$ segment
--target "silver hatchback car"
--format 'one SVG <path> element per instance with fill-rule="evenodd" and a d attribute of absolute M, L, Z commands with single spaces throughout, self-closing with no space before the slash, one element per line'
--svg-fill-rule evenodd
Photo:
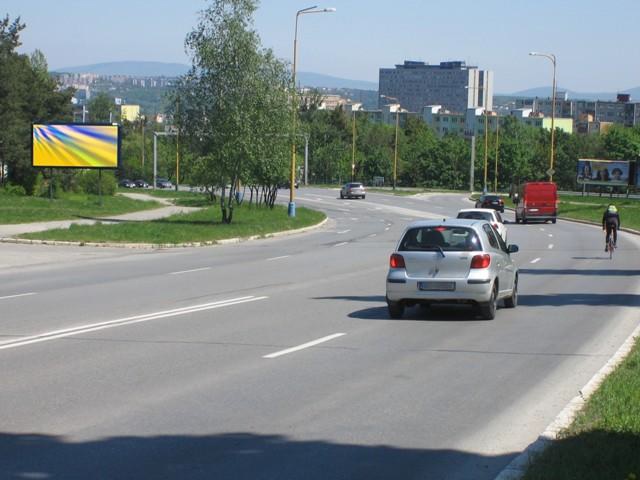
<path fill-rule="evenodd" d="M 518 270 L 510 255 L 518 251 L 516 244 L 507 246 L 488 221 L 481 220 L 453 219 L 415 221 L 406 227 L 391 257 L 386 282 L 386 297 L 389 313 L 392 318 L 402 318 L 405 307 L 417 304 L 450 303 L 469 304 L 475 306 L 484 319 L 494 319 L 498 301 L 503 299 L 505 307 L 514 308 L 517 304 Z"/>
<path fill-rule="evenodd" d="M 352 182 L 346 184 L 341 188 L 340 195 L 340 199 L 349 198 L 360 198 L 365 199 L 366 193 L 365 188 L 362 183 L 356 183 Z"/>

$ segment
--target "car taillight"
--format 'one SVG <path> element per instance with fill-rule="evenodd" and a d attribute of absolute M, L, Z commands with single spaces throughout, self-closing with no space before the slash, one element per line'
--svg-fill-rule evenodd
<path fill-rule="evenodd" d="M 490 255 L 488 254 L 483 254 L 481 255 L 475 255 L 472 259 L 471 264 L 471 268 L 488 268 L 490 264 Z"/>
<path fill-rule="evenodd" d="M 392 254 L 390 258 L 390 267 L 393 268 L 406 268 L 404 258 L 399 254 Z"/>

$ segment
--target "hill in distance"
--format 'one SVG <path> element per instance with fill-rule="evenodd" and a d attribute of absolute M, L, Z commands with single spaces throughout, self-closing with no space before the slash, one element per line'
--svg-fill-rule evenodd
<path fill-rule="evenodd" d="M 610 92 L 579 92 L 557 87 L 557 92 L 567 92 L 569 99 L 598 100 L 606 100 L 615 101 L 616 99 L 617 93 L 627 93 L 631 95 L 631 101 L 640 101 L 640 87 L 623 90 L 614 93 Z M 552 94 L 552 87 L 539 87 L 516 92 L 511 94 L 508 96 L 519 97 L 530 97 L 549 98 Z"/>
<path fill-rule="evenodd" d="M 122 75 L 142 77 L 162 76 L 169 77 L 176 77 L 187 73 L 190 67 L 186 64 L 143 61 L 121 61 L 60 68 L 53 70 L 58 73 L 92 73 L 100 75 Z M 365 90 L 377 90 L 378 86 L 375 82 L 346 79 L 332 76 L 308 72 L 297 72 L 297 82 L 300 86 L 324 88 L 347 88 Z"/>
<path fill-rule="evenodd" d="M 146 61 L 120 61 L 88 65 L 67 67 L 55 69 L 54 72 L 59 73 L 91 73 L 99 75 L 122 75 L 140 77 L 151 77 L 155 76 L 176 77 L 185 74 L 189 70 L 189 66 L 184 64 Z"/>

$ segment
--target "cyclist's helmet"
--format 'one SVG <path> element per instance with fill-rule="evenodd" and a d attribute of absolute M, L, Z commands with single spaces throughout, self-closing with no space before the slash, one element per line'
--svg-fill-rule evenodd
<path fill-rule="evenodd" d="M 617 209 L 615 205 L 611 204 L 607 207 L 607 211 L 611 213 L 617 213 Z"/>

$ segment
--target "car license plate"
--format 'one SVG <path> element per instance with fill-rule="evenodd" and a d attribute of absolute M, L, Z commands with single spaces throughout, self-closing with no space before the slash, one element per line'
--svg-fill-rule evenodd
<path fill-rule="evenodd" d="M 529 211 L 532 212 L 537 212 L 540 210 L 537 208 L 530 208 Z"/>
<path fill-rule="evenodd" d="M 418 289 L 422 291 L 455 291 L 455 282 L 449 281 L 423 281 L 418 283 Z"/>

